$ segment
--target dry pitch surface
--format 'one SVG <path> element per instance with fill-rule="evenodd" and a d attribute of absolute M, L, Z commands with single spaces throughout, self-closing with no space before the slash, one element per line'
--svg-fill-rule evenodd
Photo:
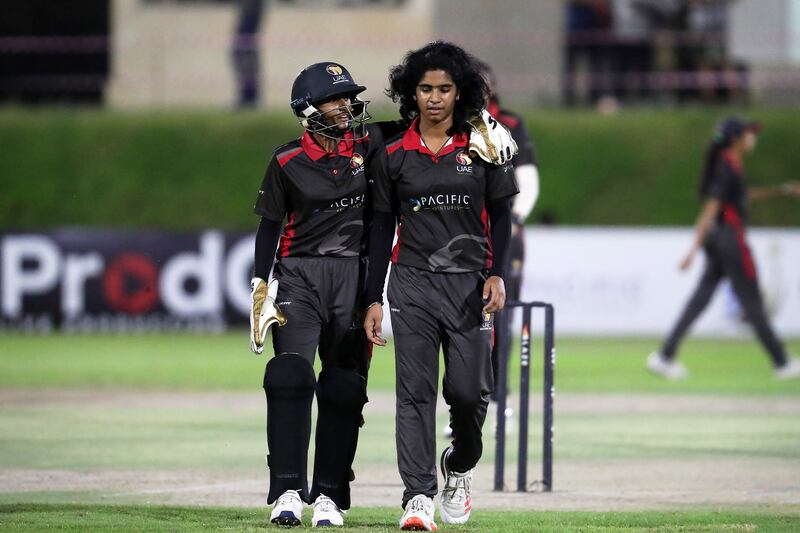
<path fill-rule="evenodd" d="M 556 398 L 555 490 L 548 494 L 493 493 L 493 443 L 490 435 L 474 481 L 474 506 L 500 509 L 609 511 L 683 508 L 752 507 L 800 511 L 800 397 L 569 393 Z M 264 506 L 267 479 L 263 464 L 263 400 L 260 393 L 126 392 L 0 391 L 0 421 L 7 431 L 0 441 L 0 502 L 36 501 Z M 356 506 L 391 506 L 399 503 L 402 487 L 395 465 L 393 426 L 394 396 L 388 393 L 373 392 L 366 410 L 367 424 L 362 434 L 352 498 Z M 538 478 L 539 419 L 532 421 L 530 480 Z M 515 464 L 508 464 L 505 482 L 510 487 L 515 487 Z M 517 432 L 509 432 L 508 453 L 514 461 Z M 440 401 L 440 428 L 447 414 Z M 212 442 L 203 435 L 226 435 Z M 81 446 L 87 457 L 78 457 Z M 447 440 L 439 438 L 440 450 Z M 538 406 L 538 393 L 531 400 Z M 493 414 L 486 427 L 493 427 Z"/>

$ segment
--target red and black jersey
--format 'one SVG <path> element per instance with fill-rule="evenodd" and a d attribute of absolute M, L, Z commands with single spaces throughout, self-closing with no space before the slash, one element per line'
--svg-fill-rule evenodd
<path fill-rule="evenodd" d="M 336 153 L 327 153 L 308 132 L 300 138 L 277 149 L 270 162 L 260 188 L 254 209 L 256 214 L 273 221 L 286 221 L 279 243 L 277 258 L 292 256 L 300 257 L 319 256 L 348 257 L 361 255 L 363 245 L 367 188 L 365 169 L 376 152 L 383 147 L 382 127 L 369 125 L 367 137 L 354 142 L 350 133 L 340 142 Z"/>
<path fill-rule="evenodd" d="M 372 206 L 377 211 L 394 213 L 399 217 L 398 238 L 392 256 L 392 262 L 436 272 L 456 273 L 477 271 L 491 267 L 491 250 L 486 203 L 519 193 L 511 165 L 494 166 L 468 154 L 468 135 L 455 135 L 436 155 L 423 144 L 416 119 L 403 135 L 387 143 L 386 150 L 375 159 L 369 170 L 369 176 L 372 187 Z"/>
<path fill-rule="evenodd" d="M 496 100 L 492 100 L 487 107 L 487 111 L 510 131 L 513 138 L 517 144 L 519 150 L 518 154 L 514 157 L 513 162 L 516 167 L 530 164 L 538 166 L 538 159 L 534 144 L 521 117 L 513 112 L 501 108 Z"/>
<path fill-rule="evenodd" d="M 718 221 L 727 223 L 736 226 L 742 226 L 747 218 L 747 190 L 744 180 L 741 162 L 729 151 L 723 151 L 715 166 L 708 190 L 708 197 L 719 200 L 722 206 Z"/>

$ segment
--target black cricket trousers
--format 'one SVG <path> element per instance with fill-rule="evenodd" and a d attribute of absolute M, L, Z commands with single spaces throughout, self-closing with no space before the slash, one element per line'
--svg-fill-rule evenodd
<path fill-rule="evenodd" d="M 448 467 L 455 472 L 466 472 L 476 465 L 482 453 L 482 429 L 493 384 L 491 360 L 493 316 L 482 312 L 482 290 L 486 278 L 483 272 L 451 273 L 437 273 L 402 265 L 393 265 L 389 280 L 388 295 L 396 354 L 396 434 L 398 466 L 404 485 L 403 506 L 414 496 L 420 494 L 432 497 L 437 493 L 435 411 L 437 402 L 440 346 L 444 355 L 443 396 L 450 408 L 450 419 L 453 432 L 453 451 L 448 460 Z"/>
<path fill-rule="evenodd" d="M 709 303 L 720 281 L 726 277 L 730 280 L 735 293 L 745 313 L 746 318 L 753 328 L 758 338 L 768 353 L 775 368 L 784 365 L 787 360 L 785 349 L 773 330 L 766 315 L 759 286 L 755 267 L 750 249 L 745 240 L 743 230 L 727 224 L 717 224 L 709 233 L 704 246 L 706 261 L 705 269 L 696 288 L 661 349 L 662 356 L 668 359 L 674 359 L 679 344 L 690 327 Z"/>

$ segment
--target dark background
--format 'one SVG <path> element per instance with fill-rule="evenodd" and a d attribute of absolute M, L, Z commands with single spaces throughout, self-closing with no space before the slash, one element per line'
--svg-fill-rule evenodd
<path fill-rule="evenodd" d="M 104 90 L 109 74 L 109 46 L 110 0 L 91 0 L 69 1 L 37 0 L 11 1 L 5 0 L 0 5 L 0 102 L 25 104 L 58 103 L 102 104 Z"/>

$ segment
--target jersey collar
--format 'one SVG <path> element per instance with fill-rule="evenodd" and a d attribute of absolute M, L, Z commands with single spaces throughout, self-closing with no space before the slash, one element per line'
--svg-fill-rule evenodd
<path fill-rule="evenodd" d="M 326 152 L 307 130 L 301 138 L 301 147 L 308 157 L 314 161 L 316 161 L 326 156 L 329 157 L 339 156 L 344 157 L 352 157 L 355 143 L 353 140 L 353 133 L 348 131 L 338 145 L 338 152 Z"/>
<path fill-rule="evenodd" d="M 407 151 L 419 151 L 420 153 L 429 155 L 435 158 L 441 157 L 456 150 L 456 148 L 465 148 L 468 144 L 468 136 L 465 134 L 457 134 L 452 137 L 451 141 L 447 144 L 436 154 L 426 147 L 423 142 L 419 130 L 419 117 L 416 117 L 412 122 L 406 131 L 403 137 L 403 149 Z"/>

